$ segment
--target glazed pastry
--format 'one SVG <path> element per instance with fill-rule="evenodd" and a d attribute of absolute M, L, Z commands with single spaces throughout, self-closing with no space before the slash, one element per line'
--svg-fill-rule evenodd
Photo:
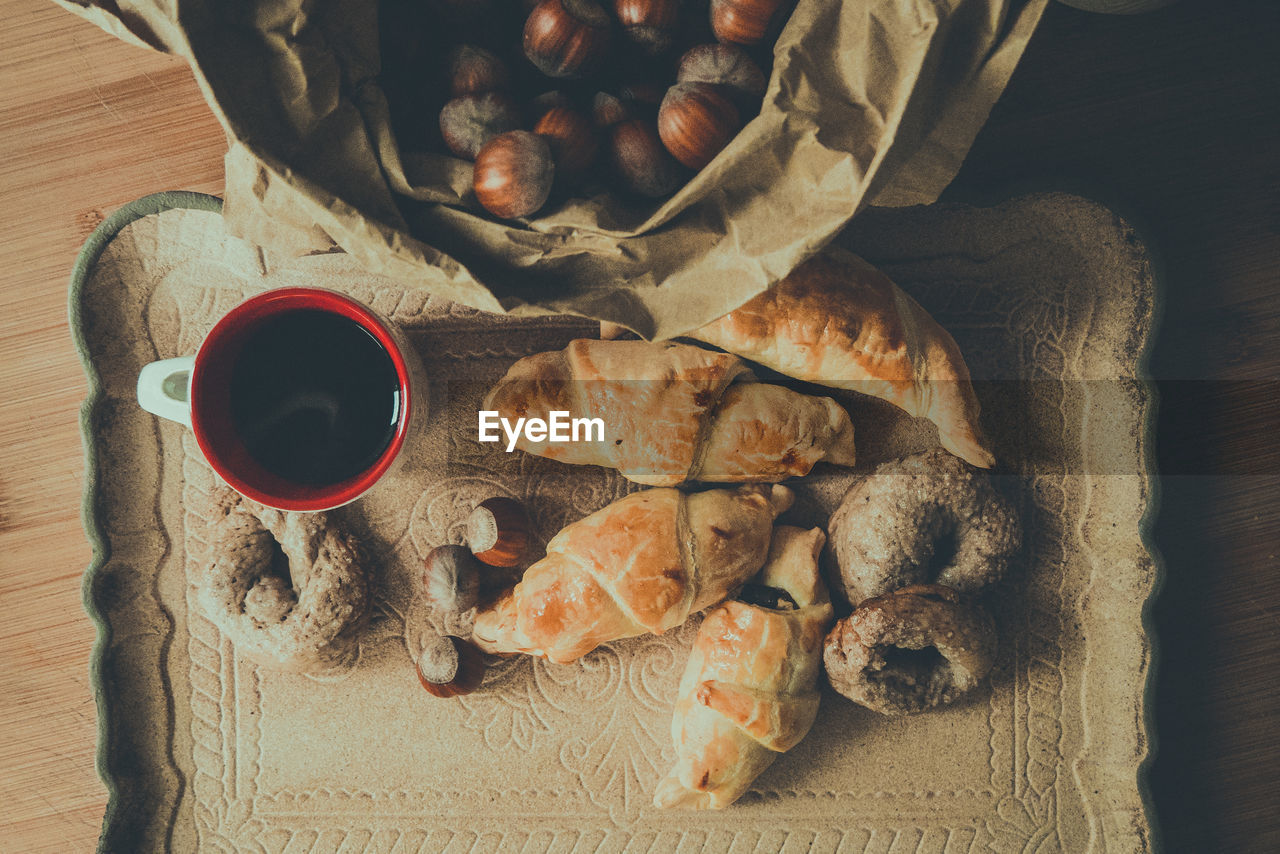
<path fill-rule="evenodd" d="M 835 690 L 855 702 L 886 715 L 914 714 L 952 701 L 976 687 L 993 667 L 997 637 L 992 619 L 979 605 L 971 603 L 951 588 L 939 585 L 915 585 L 866 601 L 835 626 L 825 640 L 823 658 L 829 682 Z"/>
<path fill-rule="evenodd" d="M 655 806 L 720 809 L 736 801 L 776 756 L 799 743 L 811 728 L 819 706 L 822 641 L 834 614 L 816 564 L 825 539 L 822 531 L 779 526 L 775 531 L 767 564 L 735 600 L 724 603 L 708 612 L 697 634 L 680 686 L 672 727 L 678 763 L 656 788 Z"/>
<path fill-rule="evenodd" d="M 846 412 L 830 398 L 804 395 L 780 386 L 757 383 L 740 358 L 690 345 L 668 342 L 575 340 L 562 351 L 538 354 L 519 360 L 490 392 L 482 406 L 513 422 L 521 416 L 548 419 L 552 411 L 568 412 L 570 418 L 598 418 L 604 425 L 603 439 L 571 442 L 533 441 L 522 434 L 515 447 L 566 463 L 599 465 L 618 469 L 628 479 L 648 485 L 671 486 L 690 480 L 709 482 L 772 482 L 807 474 L 819 459 L 847 466 L 854 462 L 853 426 Z"/>
<path fill-rule="evenodd" d="M 864 393 L 891 402 L 914 416 L 929 418 L 937 427 L 943 447 L 977 467 L 992 467 L 994 459 L 981 434 L 978 404 L 967 367 L 953 338 L 917 303 L 888 278 L 860 258 L 842 250 L 831 250 L 802 264 L 770 290 L 686 336 L 711 344 L 800 380 Z"/>
<path fill-rule="evenodd" d="M 667 487 L 633 493 L 560 531 L 548 544 L 546 557 L 529 567 L 516 587 L 476 615 L 473 641 L 490 653 L 526 653 L 562 663 L 573 661 L 608 641 L 649 633 L 659 633 L 683 623 L 689 615 L 725 599 L 762 566 L 768 553 L 774 519 L 792 505 L 793 493 L 783 486 L 747 486 L 688 494 Z"/>
<path fill-rule="evenodd" d="M 211 521 L 207 535 L 213 560 L 197 581 L 196 600 L 203 611 L 231 641 L 239 653 L 269 667 L 302 672 L 321 672 L 353 664 L 357 651 L 356 634 L 366 609 L 368 592 L 357 542 L 324 513 L 285 512 L 264 506 L 241 496 L 226 486 L 216 486 L 208 496 L 209 505 L 195 514 Z M 288 561 L 287 574 L 274 564 L 278 552 Z"/>
<path fill-rule="evenodd" d="M 839 571 L 833 583 L 852 605 L 911 584 L 938 583 L 970 594 L 1002 579 L 1022 540 L 1020 520 L 1011 502 L 996 489 L 990 476 L 939 448 L 883 464 L 849 491 L 829 521 L 830 543 Z"/>

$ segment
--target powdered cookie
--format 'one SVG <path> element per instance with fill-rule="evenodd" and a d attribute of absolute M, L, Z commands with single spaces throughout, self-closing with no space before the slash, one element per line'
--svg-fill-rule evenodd
<path fill-rule="evenodd" d="M 196 597 L 204 613 L 229 637 L 239 652 L 265 665 L 301 672 L 317 672 L 353 663 L 356 651 L 355 635 L 368 600 L 367 582 L 359 565 L 357 543 L 322 513 L 288 512 L 267 508 L 226 488 L 215 490 L 207 516 L 211 521 L 210 544 L 213 561 L 200 580 Z"/>
<path fill-rule="evenodd" d="M 976 686 L 992 667 L 997 639 L 991 618 L 979 606 L 966 604 L 954 590 L 937 585 L 918 585 L 866 601 L 848 617 L 838 622 L 826 638 L 823 657 L 828 679 L 834 689 L 855 702 L 888 716 L 916 713 L 953 700 Z"/>
<path fill-rule="evenodd" d="M 1021 525 L 1012 504 L 994 488 L 989 477 L 944 450 L 938 449 L 881 465 L 874 473 L 853 487 L 832 516 L 829 527 L 830 544 L 840 570 L 832 580 L 852 605 L 911 584 L 936 583 L 973 593 L 1000 579 L 1021 544 Z"/>

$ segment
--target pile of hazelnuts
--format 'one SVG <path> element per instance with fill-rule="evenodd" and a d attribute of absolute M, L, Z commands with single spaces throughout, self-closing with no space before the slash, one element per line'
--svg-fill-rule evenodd
<path fill-rule="evenodd" d="M 444 55 L 442 89 L 449 97 L 439 110 L 439 142 L 454 156 L 474 161 L 473 186 L 477 201 L 494 216 L 511 219 L 533 215 L 553 198 L 565 199 L 609 189 L 642 200 L 669 196 L 695 172 L 709 163 L 758 110 L 766 88 L 772 41 L 784 22 L 783 0 L 689 0 L 436 0 L 452 11 L 453 39 Z M 473 26 L 466 13 L 469 2 L 487 8 L 487 25 Z M 523 26 L 502 28 L 498 15 L 513 13 Z"/>
<path fill-rule="evenodd" d="M 465 522 L 465 545 L 451 544 L 439 545 L 426 554 L 405 623 L 405 644 L 415 664 L 419 684 L 431 695 L 444 698 L 471 693 L 481 684 L 486 664 L 479 649 L 470 640 L 478 608 L 496 599 L 516 582 L 511 570 L 526 563 L 533 546 L 532 524 L 524 506 L 513 498 L 498 496 L 485 499 L 474 507 Z"/>

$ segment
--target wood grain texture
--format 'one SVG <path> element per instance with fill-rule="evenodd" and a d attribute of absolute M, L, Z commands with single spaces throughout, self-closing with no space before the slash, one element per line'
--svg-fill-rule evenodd
<path fill-rule="evenodd" d="M 1185 0 L 1160 11 L 1135 17 L 1095 16 L 1054 4 L 947 198 L 965 199 L 1054 186 L 1093 195 L 1127 214 L 1162 254 L 1168 298 L 1151 368 L 1162 391 L 1158 441 L 1164 499 L 1154 535 L 1169 578 L 1154 615 L 1162 649 L 1155 710 L 1160 752 L 1151 777 L 1167 851 L 1280 851 L 1280 615 L 1280 452 L 1275 429 L 1280 420 L 1280 202 L 1280 68 L 1273 59 L 1280 6 L 1243 0 L 1203 5 Z M 83 466 L 77 416 L 87 386 L 67 329 L 66 283 L 77 248 L 99 220 L 126 201 L 167 188 L 221 192 L 224 138 L 182 62 L 127 46 L 44 0 L 7 0 L 0 21 L 0 452 L 0 740 L 0 852 L 91 851 L 106 799 L 94 767 L 95 716 L 86 664 L 95 631 L 81 607 L 80 576 L 90 557 L 79 516 Z"/>
<path fill-rule="evenodd" d="M 67 326 L 67 284 L 78 247 L 105 215 L 124 203 L 151 192 L 179 188 L 221 193 L 224 138 L 182 61 L 125 45 L 45 0 L 7 0 L 0 16 L 0 429 L 0 599 L 6 616 L 0 624 L 0 852 L 83 852 L 95 846 L 107 795 L 95 771 L 96 711 L 89 684 L 88 657 L 96 633 L 81 604 L 81 575 L 91 556 L 80 522 L 83 462 L 77 412 L 88 387 Z"/>

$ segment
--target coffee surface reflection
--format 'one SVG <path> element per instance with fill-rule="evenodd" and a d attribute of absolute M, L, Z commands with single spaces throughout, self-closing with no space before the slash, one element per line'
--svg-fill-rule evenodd
<path fill-rule="evenodd" d="M 325 311 L 303 309 L 265 317 L 248 330 L 233 366 L 229 390 L 232 420 L 250 455 L 268 471 L 295 484 L 321 486 L 341 482 L 369 468 L 390 444 L 395 434 L 401 404 L 398 378 L 392 358 L 372 334 L 348 318 Z"/>

